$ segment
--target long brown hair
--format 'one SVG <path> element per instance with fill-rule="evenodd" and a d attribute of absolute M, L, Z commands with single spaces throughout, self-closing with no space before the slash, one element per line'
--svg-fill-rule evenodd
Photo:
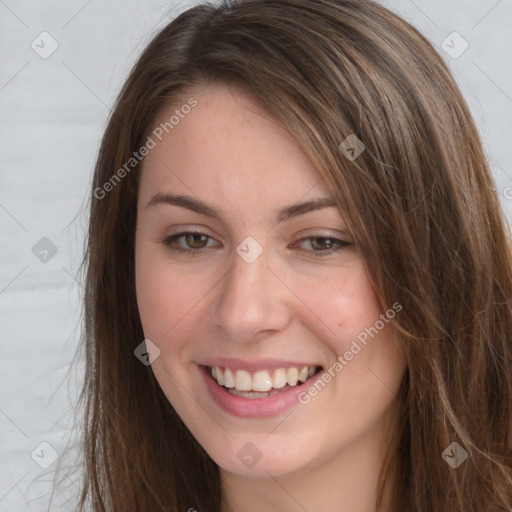
<path fill-rule="evenodd" d="M 475 125 L 464 100 L 443 60 L 420 33 L 392 12 L 369 0 L 242 0 L 190 8 L 164 28 L 141 55 L 119 95 L 106 130 L 95 169 L 86 259 L 85 334 L 86 378 L 80 403 L 84 409 L 84 475 L 80 509 L 88 505 L 95 511 L 220 511 L 221 486 L 218 468 L 185 427 L 157 384 L 150 366 L 144 366 L 132 353 L 144 338 L 137 309 L 134 273 L 134 242 L 139 165 L 114 180 L 113 176 L 145 142 L 159 112 L 199 84 L 221 83 L 239 87 L 248 92 L 293 135 L 332 192 L 362 254 L 383 309 L 398 301 L 404 309 L 392 322 L 408 365 L 401 390 L 399 422 L 380 478 L 378 508 L 386 483 L 393 481 L 390 512 L 492 512 L 512 509 L 512 259 L 509 235 Z M 456 470 L 449 466 L 440 454 L 455 441 L 470 455 Z M 339 146 L 351 134 L 364 143 L 365 151 L 353 162 Z"/>

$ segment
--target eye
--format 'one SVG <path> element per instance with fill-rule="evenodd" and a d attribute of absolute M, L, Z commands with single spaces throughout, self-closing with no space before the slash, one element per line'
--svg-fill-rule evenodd
<path fill-rule="evenodd" d="M 353 244 L 344 240 L 328 236 L 310 236 L 302 239 L 292 245 L 292 246 L 311 253 L 315 256 L 324 256 L 329 255 Z"/>
<path fill-rule="evenodd" d="M 195 249 L 199 249 L 207 246 L 209 237 L 203 234 L 197 233 L 188 233 L 185 235 L 183 235 L 183 239 L 186 245 L 190 248 Z"/>
<path fill-rule="evenodd" d="M 198 252 L 205 248 L 220 246 L 212 237 L 200 232 L 184 232 L 169 236 L 162 242 L 172 250 L 178 252 Z"/>

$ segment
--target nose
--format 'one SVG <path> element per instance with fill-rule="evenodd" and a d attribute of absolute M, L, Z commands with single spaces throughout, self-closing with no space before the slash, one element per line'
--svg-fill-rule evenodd
<path fill-rule="evenodd" d="M 241 343 L 248 343 L 253 342 L 270 333 L 285 329 L 291 320 L 291 313 L 290 292 L 278 278 L 274 269 L 269 267 L 269 259 L 264 252 L 257 260 L 249 263 L 235 253 L 232 258 L 232 264 L 221 284 L 214 309 L 214 323 L 217 328 L 223 330 L 228 339 Z"/>

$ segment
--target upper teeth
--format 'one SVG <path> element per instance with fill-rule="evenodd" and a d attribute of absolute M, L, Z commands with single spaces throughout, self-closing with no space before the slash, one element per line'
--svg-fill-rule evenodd
<path fill-rule="evenodd" d="M 214 366 L 210 368 L 212 376 L 219 384 L 228 388 L 234 388 L 240 391 L 257 391 L 264 392 L 269 391 L 273 388 L 278 389 L 282 388 L 287 385 L 295 386 L 300 382 L 304 382 L 316 373 L 318 367 L 313 366 L 278 368 L 272 371 L 262 370 L 257 371 L 252 374 L 245 370 L 234 370 L 227 368 L 218 366 Z"/>

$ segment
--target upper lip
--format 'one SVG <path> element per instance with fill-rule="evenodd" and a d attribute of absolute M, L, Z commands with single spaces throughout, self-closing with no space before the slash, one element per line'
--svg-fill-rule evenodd
<path fill-rule="evenodd" d="M 305 366 L 314 367 L 322 367 L 321 364 L 309 362 L 289 361 L 274 359 L 264 359 L 248 361 L 242 359 L 234 358 L 216 357 L 203 361 L 197 364 L 210 367 L 218 366 L 249 371 L 250 372 L 255 372 L 261 370 L 271 370 L 279 368 L 285 368 L 296 367 L 300 368 Z"/>

